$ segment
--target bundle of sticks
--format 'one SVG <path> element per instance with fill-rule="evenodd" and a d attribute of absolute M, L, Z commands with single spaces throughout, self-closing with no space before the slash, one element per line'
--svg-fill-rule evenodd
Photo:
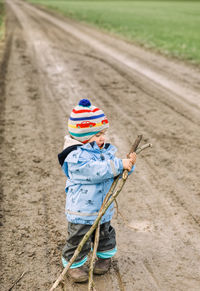
<path fill-rule="evenodd" d="M 95 221 L 89 230 L 82 239 L 69 262 L 53 285 L 50 290 L 51 291 L 55 290 L 56 288 L 64 279 L 65 274 L 66 274 L 70 267 L 76 259 L 82 249 L 82 248 L 86 242 L 96 229 L 92 256 L 90 264 L 89 273 L 89 277 L 88 290 L 91 291 L 95 291 L 95 289 L 93 277 L 93 272 L 94 262 L 96 257 L 96 253 L 98 245 L 99 239 L 100 221 L 102 217 L 105 213 L 108 208 L 117 197 L 122 189 L 128 177 L 128 171 L 124 170 L 122 174 L 122 176 L 119 176 L 115 178 L 113 183 L 102 204 L 101 208 Z M 142 135 L 138 135 L 128 155 L 129 155 L 134 152 L 138 154 L 143 150 L 149 147 L 152 147 L 152 145 L 148 143 L 140 147 L 138 147 L 142 139 Z"/>

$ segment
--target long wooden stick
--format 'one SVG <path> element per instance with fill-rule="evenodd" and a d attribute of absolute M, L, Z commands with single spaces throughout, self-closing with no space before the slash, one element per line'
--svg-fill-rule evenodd
<path fill-rule="evenodd" d="M 95 290 L 94 285 L 93 277 L 94 261 L 96 257 L 96 254 L 98 246 L 99 241 L 100 225 L 100 220 L 99 222 L 96 229 L 94 242 L 92 256 L 90 264 L 89 272 L 89 276 L 88 291 Z M 102 210 L 106 203 L 109 199 L 113 193 L 115 189 L 119 179 L 119 176 L 117 176 L 114 180 L 109 191 L 104 199 L 100 210 Z"/>
<path fill-rule="evenodd" d="M 82 249 L 83 246 L 89 238 L 96 228 L 101 218 L 105 213 L 108 208 L 114 200 L 119 194 L 122 189 L 125 182 L 128 176 L 128 171 L 126 170 L 124 170 L 122 175 L 122 179 L 120 180 L 118 189 L 116 190 L 110 199 L 105 205 L 99 212 L 97 217 L 93 224 L 89 230 L 84 236 L 74 253 L 74 254 L 58 278 L 53 285 L 50 290 L 51 291 L 55 290 L 55 289 L 64 278 L 64 277 L 68 270 L 75 260 L 79 254 Z M 132 148 L 132 152 L 136 150 L 142 138 L 141 134 L 140 136 L 138 136 Z M 107 196 L 110 196 L 110 191 L 108 193 L 109 195 Z"/>
<path fill-rule="evenodd" d="M 89 272 L 89 276 L 88 291 L 94 291 L 93 271 L 94 265 L 94 261 L 96 257 L 97 248 L 98 248 L 99 239 L 100 225 L 100 221 L 96 229 L 94 243 L 93 249 L 92 256 L 90 264 Z M 136 140 L 131 148 L 129 153 L 128 156 L 133 152 L 136 152 L 138 146 L 142 138 L 141 134 Z M 110 191 L 109 191 L 104 200 L 100 210 L 104 207 L 106 203 L 113 193 Z M 111 187 L 113 187 L 113 189 L 116 185 L 119 179 L 119 175 L 116 179 L 117 181 L 114 181 Z"/>

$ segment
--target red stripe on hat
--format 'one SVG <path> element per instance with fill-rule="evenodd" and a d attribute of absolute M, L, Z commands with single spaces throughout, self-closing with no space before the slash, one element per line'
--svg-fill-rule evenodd
<path fill-rule="evenodd" d="M 96 108 L 92 110 L 88 110 L 84 109 L 82 110 L 77 110 L 73 109 L 72 112 L 77 114 L 78 113 L 88 113 L 86 112 L 90 113 L 91 112 L 95 112 L 101 109 L 98 108 Z"/>
<path fill-rule="evenodd" d="M 80 141 L 84 144 L 88 142 L 89 140 L 90 139 L 84 141 Z"/>

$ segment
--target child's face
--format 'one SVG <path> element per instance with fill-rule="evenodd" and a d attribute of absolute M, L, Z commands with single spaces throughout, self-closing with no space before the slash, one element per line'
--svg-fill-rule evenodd
<path fill-rule="evenodd" d="M 99 148 L 103 147 L 104 144 L 106 140 L 106 129 L 105 129 L 101 131 L 92 137 L 91 138 L 88 142 L 90 143 L 91 142 L 95 141 L 99 147 Z"/>

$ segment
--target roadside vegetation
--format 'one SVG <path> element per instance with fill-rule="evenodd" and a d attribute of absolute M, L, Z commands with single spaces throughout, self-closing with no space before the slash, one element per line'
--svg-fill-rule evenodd
<path fill-rule="evenodd" d="M 0 0 L 0 70 L 1 70 L 3 54 L 4 54 L 5 37 L 5 8 L 4 1 Z M 1 83 L 0 86 L 1 88 Z"/>
<path fill-rule="evenodd" d="M 4 2 L 0 0 L 0 43 L 4 37 L 5 33 L 5 13 Z"/>
<path fill-rule="evenodd" d="M 154 49 L 167 55 L 190 61 L 197 64 L 200 64 L 200 35 L 199 31 L 200 23 L 200 1 L 153 1 L 149 0 L 143 1 L 100 1 L 96 0 L 90 1 L 81 1 L 37 0 L 30 0 L 29 1 L 42 5 L 59 12 L 66 16 L 86 22 L 109 31 L 110 32 L 122 36 L 128 40 L 148 48 Z"/>

